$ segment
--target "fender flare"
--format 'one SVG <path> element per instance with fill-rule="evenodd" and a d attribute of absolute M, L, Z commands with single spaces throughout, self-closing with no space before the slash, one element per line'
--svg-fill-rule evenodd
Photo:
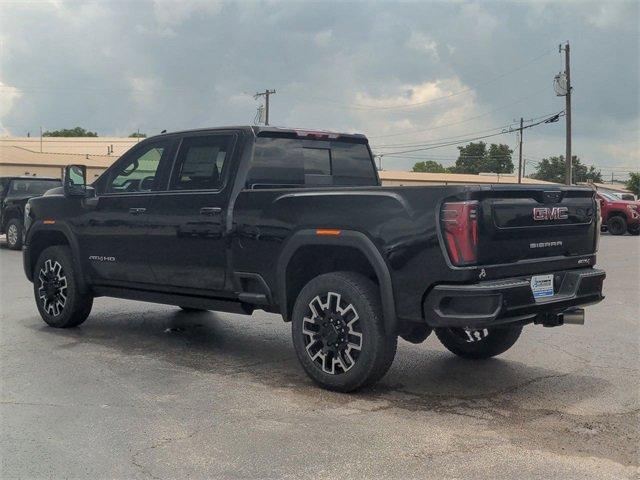
<path fill-rule="evenodd" d="M 25 273 L 30 281 L 33 282 L 33 272 L 31 266 L 38 259 L 32 258 L 31 250 L 31 246 L 34 236 L 42 232 L 46 233 L 51 232 L 56 232 L 62 234 L 66 239 L 71 251 L 74 268 L 78 274 L 76 277 L 79 289 L 83 293 L 87 293 L 87 284 L 82 263 L 80 259 L 80 249 L 76 238 L 73 234 L 69 226 L 63 223 L 58 223 L 51 225 L 46 224 L 38 220 L 31 225 L 26 235 L 25 242 L 25 246 L 23 250 L 23 258 Z"/>
<path fill-rule="evenodd" d="M 373 268 L 379 283 L 384 320 L 385 333 L 397 333 L 397 319 L 391 277 L 389 269 L 380 252 L 369 238 L 361 232 L 342 229 L 340 235 L 334 236 L 318 236 L 315 229 L 299 230 L 291 236 L 285 245 L 278 259 L 276 272 L 277 292 L 280 309 L 285 320 L 289 322 L 288 302 L 286 284 L 286 273 L 290 260 L 300 247 L 312 245 L 345 246 L 355 248 L 361 252 L 370 263 Z"/>

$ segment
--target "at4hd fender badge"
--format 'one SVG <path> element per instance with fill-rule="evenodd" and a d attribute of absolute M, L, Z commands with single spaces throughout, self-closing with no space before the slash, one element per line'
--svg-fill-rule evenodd
<path fill-rule="evenodd" d="M 113 256 L 108 256 L 92 255 L 88 257 L 90 261 L 107 262 L 115 262 L 116 258 Z"/>

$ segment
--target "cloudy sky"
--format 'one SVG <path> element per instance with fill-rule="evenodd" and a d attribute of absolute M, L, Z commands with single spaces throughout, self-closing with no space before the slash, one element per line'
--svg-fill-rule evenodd
<path fill-rule="evenodd" d="M 574 131 L 574 151 L 581 159 L 621 178 L 640 165 L 639 122 L 640 101 L 639 80 L 640 11 L 638 2 L 446 2 L 349 2 L 245 1 L 241 2 L 133 1 L 0 1 L 0 135 L 37 135 L 41 125 L 48 130 L 80 125 L 105 136 L 126 135 L 138 129 L 148 134 L 197 127 L 253 123 L 257 102 L 251 95 L 266 88 L 277 90 L 271 102 L 271 123 L 275 125 L 366 133 L 377 153 L 417 149 L 405 145 L 443 143 L 497 133 L 522 117 L 528 120 L 563 110 L 564 98 L 554 96 L 552 77 L 564 68 L 557 44 L 571 41 Z M 564 121 L 532 128 L 525 131 L 524 148 L 529 170 L 542 157 L 564 153 Z M 384 157 L 384 169 L 408 169 L 419 159 L 434 159 L 452 165 L 457 152 L 455 145 Z M 506 143 L 516 150 L 516 134 L 510 133 L 485 140 Z"/>

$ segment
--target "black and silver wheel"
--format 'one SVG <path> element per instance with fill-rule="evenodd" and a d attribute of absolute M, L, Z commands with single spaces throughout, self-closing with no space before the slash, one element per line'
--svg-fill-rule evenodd
<path fill-rule="evenodd" d="M 307 374 L 323 388 L 340 391 L 351 391 L 375 382 L 385 374 L 394 359 L 397 343 L 397 336 L 385 334 L 378 290 L 370 280 L 359 274 L 348 272 L 336 272 L 319 276 L 310 281 L 301 291 L 294 305 L 292 330 L 294 346 L 298 357 Z"/>
<path fill-rule="evenodd" d="M 34 293 L 36 302 L 40 315 L 47 324 L 53 327 L 62 328 L 74 327 L 84 322 L 92 309 L 93 297 L 86 295 L 82 295 L 78 288 L 76 274 L 74 270 L 69 248 L 64 246 L 53 246 L 44 250 L 37 261 L 34 273 Z"/>
<path fill-rule="evenodd" d="M 6 236 L 8 248 L 14 250 L 19 250 L 22 248 L 23 234 L 23 229 L 22 222 L 18 219 L 12 219 L 7 222 L 6 228 Z"/>
<path fill-rule="evenodd" d="M 607 229 L 611 235 L 623 235 L 627 230 L 627 224 L 626 220 L 621 216 L 617 215 L 610 218 L 607 223 Z"/>
<path fill-rule="evenodd" d="M 522 331 L 522 326 L 510 327 L 479 329 L 451 328 L 441 328 L 435 329 L 435 333 L 443 345 L 451 352 L 461 357 L 469 359 L 486 359 L 503 353 L 513 346 L 518 339 Z"/>

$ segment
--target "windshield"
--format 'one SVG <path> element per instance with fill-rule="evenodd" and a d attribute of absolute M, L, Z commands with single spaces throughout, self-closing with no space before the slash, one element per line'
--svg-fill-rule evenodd
<path fill-rule="evenodd" d="M 12 196 L 38 196 L 53 188 L 61 186 L 61 181 L 57 180 L 46 180 L 16 179 L 11 182 L 10 190 L 8 194 Z"/>

